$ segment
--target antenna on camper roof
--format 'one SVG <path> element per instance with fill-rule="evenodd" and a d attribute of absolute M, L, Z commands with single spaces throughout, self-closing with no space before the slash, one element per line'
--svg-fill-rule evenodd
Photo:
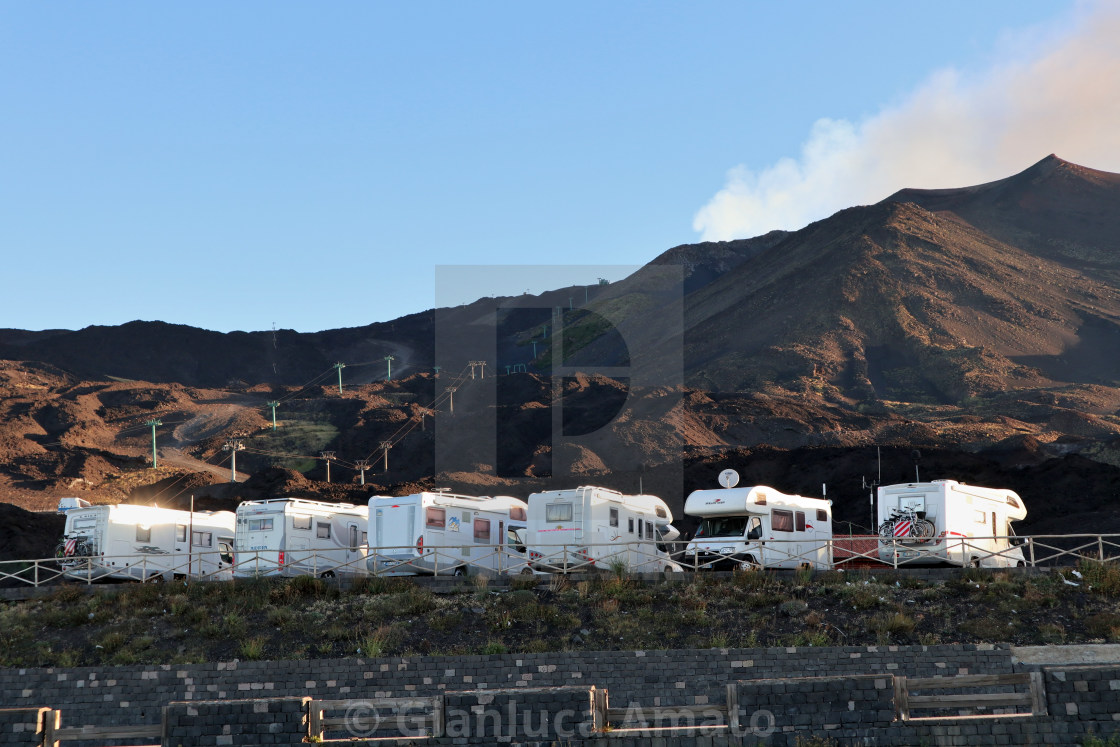
<path fill-rule="evenodd" d="M 921 458 L 921 452 L 916 449 L 912 451 L 911 456 L 914 462 L 915 474 L 915 483 L 920 482 L 918 464 Z"/>
<path fill-rule="evenodd" d="M 871 521 L 869 526 L 874 530 L 877 525 L 875 506 L 875 495 L 876 489 L 881 483 L 881 447 L 877 447 L 877 465 L 878 475 L 877 479 L 869 482 L 865 476 L 861 477 L 862 488 L 869 490 L 869 504 Z"/>

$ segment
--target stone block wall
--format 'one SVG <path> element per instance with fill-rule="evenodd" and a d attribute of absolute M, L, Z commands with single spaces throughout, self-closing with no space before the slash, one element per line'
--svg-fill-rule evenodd
<path fill-rule="evenodd" d="M 862 676 L 743 681 L 733 685 L 738 712 L 739 732 L 750 731 L 754 739 L 745 743 L 765 743 L 759 732 L 805 733 L 820 730 L 832 732 L 888 727 L 895 718 L 893 676 Z"/>
<path fill-rule="evenodd" d="M 0 708 L 0 744 L 13 747 L 39 747 L 42 743 L 42 732 L 44 725 L 44 720 L 50 711 L 46 708 L 30 707 L 22 708 L 16 707 Z"/>
<path fill-rule="evenodd" d="M 307 698 L 275 698 L 268 699 L 173 702 L 165 707 L 163 747 L 215 747 L 223 745 L 287 745 L 304 743 L 307 732 Z"/>
<path fill-rule="evenodd" d="M 964 645 L 960 646 L 885 646 L 582 652 L 472 656 L 217 663 L 183 666 L 145 666 L 0 670 L 0 703 L 63 708 L 63 726 L 159 723 L 163 705 L 176 701 L 312 696 L 321 699 L 423 696 L 461 690 L 548 687 L 595 687 L 609 690 L 613 707 L 624 707 L 633 700 L 647 706 L 724 704 L 726 684 L 751 679 L 898 674 L 921 677 L 974 673 L 1005 673 L 1013 671 L 1010 646 Z"/>

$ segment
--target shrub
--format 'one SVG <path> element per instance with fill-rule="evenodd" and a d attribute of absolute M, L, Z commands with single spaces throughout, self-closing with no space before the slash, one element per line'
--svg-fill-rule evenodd
<path fill-rule="evenodd" d="M 958 626 L 959 630 L 981 641 L 988 642 L 998 642 L 1005 641 L 1014 633 L 1015 625 L 1014 620 L 990 615 L 966 620 Z"/>
<path fill-rule="evenodd" d="M 1092 615 L 1085 620 L 1086 629 L 1089 634 L 1095 638 L 1120 639 L 1120 614 L 1108 612 L 1103 612 Z"/>
<path fill-rule="evenodd" d="M 498 655 L 507 653 L 508 649 L 504 644 L 498 641 L 489 641 L 483 646 L 481 648 L 479 653 L 483 655 Z"/>
<path fill-rule="evenodd" d="M 239 653 L 242 658 L 249 660 L 258 660 L 263 657 L 265 645 L 265 637 L 257 636 L 242 641 L 239 648 Z"/>
<path fill-rule="evenodd" d="M 1107 564 L 1095 561 L 1082 559 L 1078 564 L 1078 571 L 1082 577 L 1081 581 L 1093 592 L 1104 596 L 1113 597 L 1120 597 L 1120 568 L 1113 564 Z"/>
<path fill-rule="evenodd" d="M 1037 632 L 1039 641 L 1046 644 L 1060 644 L 1065 642 L 1066 636 L 1065 628 L 1061 624 L 1055 623 L 1045 623 L 1040 625 Z"/>
<path fill-rule="evenodd" d="M 790 599 L 783 602 L 779 605 L 779 611 L 784 615 L 791 617 L 795 617 L 799 616 L 807 611 L 808 605 L 805 601 L 798 599 Z"/>
<path fill-rule="evenodd" d="M 888 615 L 879 615 L 872 617 L 868 624 L 868 629 L 873 632 L 893 635 L 906 634 L 910 633 L 916 628 L 916 621 L 908 615 L 899 612 Z"/>

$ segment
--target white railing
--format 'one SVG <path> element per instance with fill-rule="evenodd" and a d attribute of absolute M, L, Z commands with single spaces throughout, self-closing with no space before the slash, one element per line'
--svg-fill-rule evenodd
<path fill-rule="evenodd" d="M 755 540 L 742 552 L 693 552 L 688 541 L 657 542 L 651 541 L 603 544 L 587 543 L 535 546 L 520 551 L 510 545 L 466 545 L 426 547 L 420 553 L 413 545 L 388 547 L 321 550 L 286 550 L 282 564 L 277 551 L 237 551 L 232 565 L 224 562 L 218 570 L 200 572 L 203 553 L 135 554 L 120 556 L 81 556 L 0 562 L 0 586 L 44 586 L 66 579 L 88 583 L 113 578 L 153 582 L 176 579 L 227 580 L 237 577 L 276 576 L 364 576 L 563 573 L 604 571 L 703 572 L 713 568 L 860 568 L 872 565 L 903 570 L 947 560 L 957 566 L 1006 567 L 1036 567 L 1069 566 L 1081 561 L 1120 564 L 1120 534 L 1080 534 L 1012 537 L 951 537 L 918 542 L 910 540 L 884 540 L 874 536 L 839 537 L 813 544 L 792 540 Z"/>

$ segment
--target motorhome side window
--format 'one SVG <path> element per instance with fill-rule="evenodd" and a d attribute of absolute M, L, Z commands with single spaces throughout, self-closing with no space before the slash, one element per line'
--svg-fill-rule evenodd
<path fill-rule="evenodd" d="M 613 527 L 619 527 L 619 512 L 617 508 L 609 508 L 609 525 Z"/>
<path fill-rule="evenodd" d="M 427 507 L 425 513 L 426 528 L 437 529 L 444 529 L 446 525 L 446 512 L 444 508 Z"/>
<path fill-rule="evenodd" d="M 773 531 L 778 532 L 794 532 L 794 522 L 793 511 L 774 509 L 771 513 L 771 526 Z"/>
<path fill-rule="evenodd" d="M 316 531 L 316 538 L 329 539 L 331 536 L 331 525 L 328 523 L 323 523 L 317 522 Z"/>
<path fill-rule="evenodd" d="M 646 539 L 651 540 L 654 538 L 653 535 L 654 526 L 652 522 L 648 521 L 646 523 Z"/>
<path fill-rule="evenodd" d="M 632 535 L 635 531 L 635 521 L 633 517 L 628 517 L 628 530 Z"/>
<path fill-rule="evenodd" d="M 176 542 L 186 542 L 187 538 L 187 525 L 178 524 L 176 527 Z"/>
<path fill-rule="evenodd" d="M 358 547 L 358 531 L 357 527 L 353 525 L 349 527 L 349 532 L 350 536 L 349 541 L 349 547 L 354 548 Z"/>
<path fill-rule="evenodd" d="M 806 522 L 805 513 L 801 511 L 797 511 L 795 514 L 795 527 L 796 531 L 803 532 L 806 530 Z"/>
<path fill-rule="evenodd" d="M 211 532 L 195 531 L 192 535 L 192 545 L 195 547 L 212 547 L 212 542 L 213 536 Z"/>
<path fill-rule="evenodd" d="M 310 530 L 312 523 L 311 516 L 293 515 L 292 522 L 293 529 L 304 530 Z"/>
<path fill-rule="evenodd" d="M 510 508 L 509 513 L 510 519 L 514 521 L 527 521 L 527 513 L 524 507 L 515 506 Z"/>
<path fill-rule="evenodd" d="M 569 522 L 573 520 L 573 504 L 569 503 L 558 503 L 546 505 L 546 522 Z"/>
<path fill-rule="evenodd" d="M 824 522 L 828 521 L 828 515 L 826 510 L 822 509 L 817 509 L 817 521 Z"/>
<path fill-rule="evenodd" d="M 474 530 L 474 542 L 482 544 L 490 544 L 491 526 L 489 519 L 475 519 L 473 524 Z"/>
<path fill-rule="evenodd" d="M 976 511 L 974 517 L 974 522 L 978 524 L 987 524 L 987 513 L 983 511 Z"/>
<path fill-rule="evenodd" d="M 273 528 L 273 518 L 267 518 L 265 519 L 250 519 L 248 522 L 249 531 L 271 531 Z"/>
<path fill-rule="evenodd" d="M 150 542 L 151 538 L 151 529 L 148 527 L 137 525 L 136 530 L 136 542 Z"/>

